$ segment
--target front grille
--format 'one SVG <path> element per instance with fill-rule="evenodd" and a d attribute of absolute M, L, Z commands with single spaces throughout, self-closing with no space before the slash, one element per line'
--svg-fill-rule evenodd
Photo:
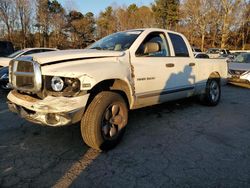
<path fill-rule="evenodd" d="M 41 90 L 42 82 L 41 73 L 39 64 L 33 61 L 27 57 L 23 58 L 20 58 L 16 60 L 10 62 L 10 80 L 14 88 L 18 90 L 27 92 L 31 92 L 35 93 Z"/>
<path fill-rule="evenodd" d="M 17 69 L 15 73 L 14 73 L 16 77 L 16 85 L 18 88 L 22 88 L 31 89 L 34 87 L 34 81 L 33 76 L 34 78 L 34 71 L 32 63 L 30 62 L 19 61 L 17 65 Z"/>
<path fill-rule="evenodd" d="M 34 71 L 33 67 L 32 62 L 28 62 L 20 61 L 18 62 L 17 71 L 20 72 L 28 72 L 33 73 Z"/>

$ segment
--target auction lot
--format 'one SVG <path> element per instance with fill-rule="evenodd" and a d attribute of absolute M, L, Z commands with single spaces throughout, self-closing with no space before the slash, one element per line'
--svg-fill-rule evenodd
<path fill-rule="evenodd" d="M 89 148 L 82 142 L 79 125 L 57 128 L 45 127 L 27 122 L 16 115 L 8 111 L 6 103 L 6 94 L 0 91 L 0 187 L 119 187 L 250 187 L 250 89 L 228 85 L 222 88 L 222 96 L 220 104 L 215 107 L 208 107 L 200 105 L 194 98 L 165 104 L 133 111 L 129 115 L 129 122 L 126 133 L 121 143 L 114 149 L 106 153 L 101 153 Z"/>

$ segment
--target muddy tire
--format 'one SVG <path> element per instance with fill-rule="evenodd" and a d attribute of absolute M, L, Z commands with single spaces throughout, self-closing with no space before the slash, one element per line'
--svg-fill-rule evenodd
<path fill-rule="evenodd" d="M 205 93 L 200 96 L 200 99 L 203 104 L 210 106 L 215 106 L 219 103 L 221 95 L 221 89 L 220 85 L 219 80 L 215 79 L 209 79 L 207 82 L 206 86 L 206 90 Z"/>
<path fill-rule="evenodd" d="M 89 105 L 81 121 L 81 131 L 82 137 L 85 143 L 89 146 L 95 149 L 104 151 L 109 150 L 115 147 L 119 142 L 124 134 L 128 118 L 128 110 L 127 105 L 122 96 L 117 93 L 106 91 L 98 93 Z"/>

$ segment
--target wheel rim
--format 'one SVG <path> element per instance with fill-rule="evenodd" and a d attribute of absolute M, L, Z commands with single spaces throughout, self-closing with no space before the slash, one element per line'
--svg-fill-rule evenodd
<path fill-rule="evenodd" d="M 220 93 L 219 88 L 219 86 L 217 82 L 216 81 L 212 81 L 210 85 L 210 97 L 212 100 L 212 101 L 216 102 L 217 101 L 219 97 L 219 91 Z"/>
<path fill-rule="evenodd" d="M 109 105 L 104 112 L 102 120 L 102 134 L 104 138 L 104 139 L 109 140 L 115 139 L 119 134 L 120 131 L 125 127 L 126 123 L 125 111 L 121 104 L 117 103 L 116 103 Z"/>

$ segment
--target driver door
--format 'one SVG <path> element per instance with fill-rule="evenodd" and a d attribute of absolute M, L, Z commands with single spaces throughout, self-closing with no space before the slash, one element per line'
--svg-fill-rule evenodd
<path fill-rule="evenodd" d="M 183 90 L 182 86 L 185 85 L 186 79 L 186 74 L 182 73 L 186 69 L 186 65 L 188 62 L 181 60 L 178 62 L 173 53 L 171 57 L 168 41 L 166 37 L 166 33 L 162 32 L 153 32 L 148 34 L 137 50 L 134 56 L 131 57 L 131 60 L 134 67 L 135 82 L 136 104 L 136 108 L 161 103 L 170 100 L 181 98 L 186 96 L 187 94 L 186 90 Z M 158 44 L 159 48 L 157 52 L 144 53 L 149 52 L 145 49 L 148 43 Z"/>

